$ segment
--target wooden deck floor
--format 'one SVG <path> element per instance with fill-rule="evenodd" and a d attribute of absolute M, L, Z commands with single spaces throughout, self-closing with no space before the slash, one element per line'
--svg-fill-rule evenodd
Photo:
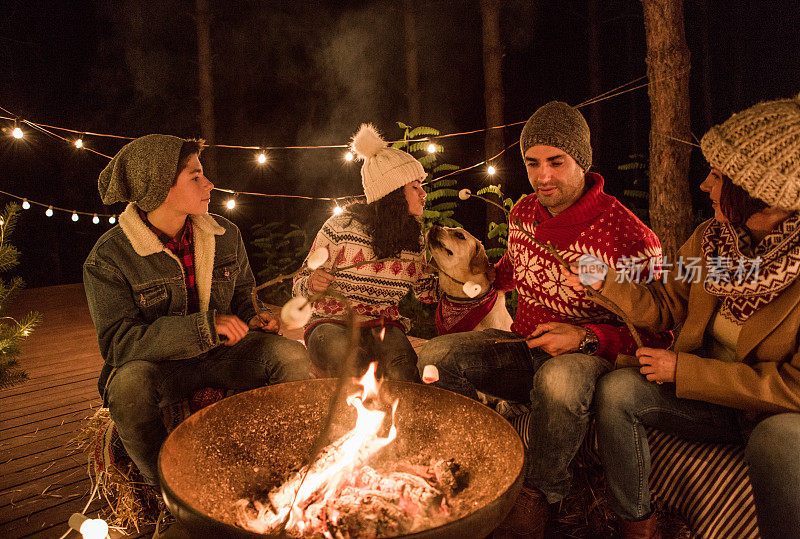
<path fill-rule="evenodd" d="M 80 430 L 81 421 L 92 415 L 100 404 L 96 383 L 102 364 L 94 328 L 90 318 L 82 285 L 77 284 L 24 290 L 9 310 L 13 316 L 35 309 L 43 315 L 43 323 L 23 343 L 20 362 L 30 376 L 30 380 L 18 386 L 0 391 L 0 537 L 60 537 L 68 530 L 67 521 L 71 514 L 82 511 L 91 494 L 85 455 L 72 452 L 67 446 Z M 96 500 L 87 514 L 95 515 L 101 506 Z M 81 537 L 74 530 L 68 537 Z"/>

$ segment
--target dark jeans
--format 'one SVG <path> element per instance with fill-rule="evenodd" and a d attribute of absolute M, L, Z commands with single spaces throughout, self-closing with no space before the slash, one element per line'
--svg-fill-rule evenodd
<path fill-rule="evenodd" d="M 137 360 L 126 363 L 114 371 L 107 385 L 106 395 L 110 411 L 125 449 L 142 474 L 146 482 L 153 485 L 157 484 L 157 458 L 159 450 L 167 434 L 159 408 L 175 404 L 189 397 L 193 391 L 206 387 L 211 387 L 242 391 L 277 383 L 311 378 L 307 351 L 300 343 L 277 335 L 252 330 L 233 347 L 220 346 L 201 356 L 183 360 L 152 362 Z"/>
<path fill-rule="evenodd" d="M 356 372 L 350 373 L 351 376 L 360 376 L 365 372 L 370 362 L 377 361 L 376 377 L 394 380 L 422 382 L 416 367 L 417 356 L 406 335 L 399 327 L 392 325 L 361 328 L 358 354 L 356 360 Z M 349 330 L 346 326 L 335 323 L 321 323 L 312 329 L 306 343 L 312 363 L 325 375 L 337 377 L 341 375 L 341 365 L 345 358 L 349 341 Z M 384 328 L 385 332 L 382 340 L 380 334 Z"/>
<path fill-rule="evenodd" d="M 440 379 L 435 385 L 476 399 L 478 391 L 508 400 L 532 403 L 532 410 L 528 430 L 530 442 L 527 453 L 526 485 L 541 490 L 550 503 L 557 502 L 568 493 L 571 481 L 570 463 L 586 435 L 596 380 L 610 369 L 609 363 L 602 358 L 574 353 L 552 357 L 539 349 L 530 350 L 524 342 L 496 343 L 496 339 L 520 338 L 515 333 L 491 329 L 442 336 L 431 340 L 420 350 L 418 368 L 421 373 L 426 365 L 436 365 Z"/>
<path fill-rule="evenodd" d="M 652 512 L 648 483 L 650 472 L 650 454 L 645 427 L 654 427 L 694 441 L 746 444 L 745 455 L 752 484 L 761 535 L 765 538 L 800 537 L 800 413 L 786 413 L 772 416 L 758 423 L 751 432 L 752 423 L 746 420 L 742 411 L 701 401 L 676 398 L 674 384 L 658 385 L 647 381 L 634 367 L 611 372 L 599 381 L 595 400 L 600 456 L 612 495 L 612 507 L 620 517 L 630 520 L 642 519 Z"/>

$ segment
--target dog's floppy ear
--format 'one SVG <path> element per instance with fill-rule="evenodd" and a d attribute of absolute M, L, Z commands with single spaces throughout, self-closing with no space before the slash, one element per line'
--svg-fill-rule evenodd
<path fill-rule="evenodd" d="M 487 272 L 490 266 L 488 258 L 485 252 L 485 249 L 482 243 L 478 242 L 476 244 L 476 250 L 469 263 L 470 271 L 473 275 L 479 275 Z"/>

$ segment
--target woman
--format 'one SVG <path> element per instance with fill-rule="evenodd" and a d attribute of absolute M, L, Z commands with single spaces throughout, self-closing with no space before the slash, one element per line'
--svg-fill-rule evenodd
<path fill-rule="evenodd" d="M 762 537 L 798 537 L 800 530 L 800 278 L 800 135 L 800 95 L 796 98 L 757 104 L 708 131 L 700 144 L 712 170 L 700 187 L 711 197 L 715 217 L 701 224 L 678 252 L 677 260 L 664 280 L 644 285 L 633 284 L 612 271 L 593 286 L 616 303 L 642 328 L 659 331 L 682 327 L 672 350 L 641 348 L 637 351 L 638 369 L 616 369 L 600 380 L 595 398 L 600 456 L 613 497 L 613 510 L 622 518 L 623 537 L 658 537 L 648 490 L 650 463 L 646 427 L 655 427 L 692 440 L 744 444 Z M 578 276 L 564 274 L 569 286 L 579 290 Z"/>
<path fill-rule="evenodd" d="M 329 256 L 322 266 L 312 271 L 307 268 L 295 278 L 293 290 L 295 296 L 309 297 L 332 286 L 349 300 L 361 327 L 360 347 L 356 368 L 361 373 L 371 361 L 378 361 L 377 375 L 394 380 L 420 381 L 416 354 L 406 336 L 411 322 L 399 314 L 398 304 L 411 287 L 421 301 L 436 301 L 437 281 L 433 275 L 424 274 L 425 261 L 421 222 L 426 194 L 421 184 L 427 175 L 421 164 L 407 152 L 388 147 L 371 125 L 363 124 L 353 140 L 352 147 L 357 156 L 365 161 L 360 172 L 367 203 L 353 203 L 342 213 L 329 218 L 316 236 L 310 253 L 326 248 Z M 344 309 L 338 300 L 326 297 L 314 302 L 311 318 L 305 329 L 305 339 L 313 363 L 321 375 L 339 376 L 350 336 L 344 322 Z"/>

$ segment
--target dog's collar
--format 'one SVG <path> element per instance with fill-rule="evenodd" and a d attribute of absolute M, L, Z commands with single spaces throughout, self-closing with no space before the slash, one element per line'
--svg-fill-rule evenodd
<path fill-rule="evenodd" d="M 466 304 L 470 303 L 474 303 L 478 302 L 482 300 L 495 289 L 490 285 L 486 290 L 486 291 L 477 296 L 473 298 L 463 298 L 455 297 L 445 293 L 443 293 L 444 297 L 449 301 L 456 303 Z"/>

